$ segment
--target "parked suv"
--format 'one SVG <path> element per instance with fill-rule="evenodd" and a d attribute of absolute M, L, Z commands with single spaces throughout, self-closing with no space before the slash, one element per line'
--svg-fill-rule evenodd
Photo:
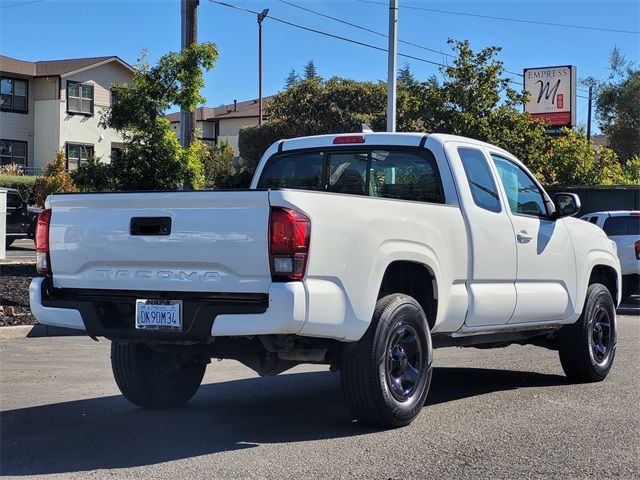
<path fill-rule="evenodd" d="M 609 238 L 617 244 L 617 253 L 621 264 L 622 276 L 622 298 L 623 302 L 633 295 L 640 294 L 640 211 L 607 211 L 591 213 L 583 216 L 581 218 L 602 228 Z"/>
<path fill-rule="evenodd" d="M 22 197 L 19 191 L 15 189 L 2 189 L 7 191 L 6 237 L 5 243 L 8 248 L 16 239 L 25 238 L 29 238 L 33 239 L 35 234 L 35 228 L 38 215 L 43 210 L 35 207 L 29 207 Z"/>

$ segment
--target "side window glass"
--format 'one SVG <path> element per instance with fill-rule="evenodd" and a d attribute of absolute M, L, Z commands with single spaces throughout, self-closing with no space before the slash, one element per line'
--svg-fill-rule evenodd
<path fill-rule="evenodd" d="M 390 151 L 376 150 L 371 153 L 370 196 L 389 198 L 436 203 L 444 203 L 444 196 L 435 160 L 432 154 L 428 151 L 428 157 L 405 151 Z"/>
<path fill-rule="evenodd" d="M 598 220 L 598 217 L 594 216 L 595 217 L 591 217 L 589 221 L 591 222 L 589 223 L 597 224 Z"/>
<path fill-rule="evenodd" d="M 19 195 L 15 193 L 8 193 L 7 196 L 7 207 L 12 208 L 17 208 L 22 206 Z"/>
<path fill-rule="evenodd" d="M 329 191 L 339 193 L 362 195 L 366 195 L 366 178 L 368 159 L 367 152 L 361 153 L 345 153 L 331 154 L 329 157 Z"/>
<path fill-rule="evenodd" d="M 510 208 L 512 213 L 536 216 L 546 216 L 547 214 L 544 198 L 540 190 L 536 184 L 524 170 L 514 163 L 502 157 L 493 154 L 491 155 L 506 193 Z"/>
<path fill-rule="evenodd" d="M 458 152 L 464 169 L 474 202 L 479 207 L 492 212 L 501 212 L 501 207 L 498 192 L 487 160 L 483 153 L 479 150 L 471 148 L 458 148 Z"/>

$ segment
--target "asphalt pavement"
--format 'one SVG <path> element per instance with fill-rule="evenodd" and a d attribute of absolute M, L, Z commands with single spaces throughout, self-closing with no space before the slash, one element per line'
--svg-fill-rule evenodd
<path fill-rule="evenodd" d="M 0 261 L 0 263 L 4 261 L 7 262 L 29 262 L 27 261 L 35 262 L 35 245 L 33 240 L 29 239 L 20 239 L 14 241 L 6 250 L 6 260 Z"/>
<path fill-rule="evenodd" d="M 204 383 L 192 401 L 182 408 L 163 411 L 142 410 L 130 404 L 120 396 L 110 370 L 108 341 L 96 343 L 86 337 L 21 339 L 0 341 L 0 473 L 8 478 L 83 478 L 226 479 L 269 478 L 277 479 L 346 478 L 406 479 L 413 478 L 494 478 L 631 479 L 640 477 L 640 386 L 637 373 L 640 363 L 640 318 L 620 316 L 617 357 L 611 375 L 602 383 L 571 385 L 563 375 L 556 352 L 526 345 L 490 350 L 451 348 L 435 350 L 435 370 L 426 408 L 410 427 L 385 431 L 367 428 L 350 419 L 339 390 L 339 375 L 319 366 L 303 366 L 277 377 L 261 378 L 234 361 L 213 362 L 208 368 Z"/>

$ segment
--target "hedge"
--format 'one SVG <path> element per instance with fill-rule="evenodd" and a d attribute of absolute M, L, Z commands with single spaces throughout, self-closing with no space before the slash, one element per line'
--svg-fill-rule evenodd
<path fill-rule="evenodd" d="M 34 185 L 38 177 L 34 176 L 24 176 L 4 175 L 0 175 L 0 187 L 11 188 L 19 190 L 23 198 L 27 203 L 32 204 L 36 201 L 34 190 Z"/>

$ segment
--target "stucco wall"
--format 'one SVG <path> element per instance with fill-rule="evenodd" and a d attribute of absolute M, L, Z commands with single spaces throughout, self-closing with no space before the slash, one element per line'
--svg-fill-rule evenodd
<path fill-rule="evenodd" d="M 219 134 L 218 141 L 225 139 L 230 143 L 237 156 L 239 153 L 238 144 L 239 128 L 246 126 L 257 125 L 258 121 L 257 117 L 248 117 L 244 118 L 230 118 L 226 119 L 222 118 L 219 121 Z"/>
<path fill-rule="evenodd" d="M 42 169 L 49 161 L 53 159 L 59 149 L 60 111 L 60 100 L 40 100 L 34 102 L 34 131 L 37 132 L 34 139 L 33 157 L 33 165 L 37 170 L 33 173 L 40 174 Z"/>
<path fill-rule="evenodd" d="M 0 112 L 0 138 L 10 140 L 27 141 L 27 167 L 33 167 L 34 120 L 34 97 L 33 93 L 34 87 L 34 83 L 32 79 L 28 79 L 28 113 Z"/>
<path fill-rule="evenodd" d="M 60 132 L 58 148 L 65 148 L 66 143 L 76 143 L 93 144 L 96 157 L 101 157 L 103 161 L 109 161 L 112 143 L 119 143 L 123 141 L 122 136 L 112 129 L 104 129 L 98 125 L 102 112 L 110 106 L 111 96 L 111 86 L 114 82 L 120 84 L 131 81 L 132 73 L 116 61 L 78 73 L 63 78 L 60 93 Z M 78 114 L 68 113 L 66 103 L 66 90 L 68 81 L 86 83 L 94 86 L 94 114 L 90 116 Z"/>

